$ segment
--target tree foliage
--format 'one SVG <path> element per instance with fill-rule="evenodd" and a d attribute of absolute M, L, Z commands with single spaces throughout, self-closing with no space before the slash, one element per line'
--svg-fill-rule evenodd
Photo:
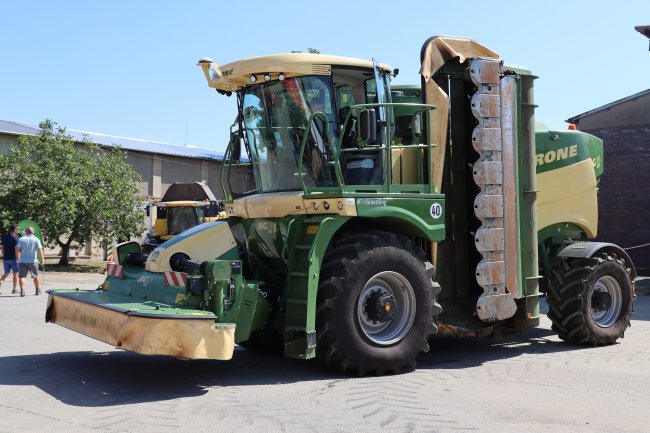
<path fill-rule="evenodd" d="M 119 148 L 103 149 L 89 140 L 75 144 L 71 136 L 67 135 L 64 128 L 48 119 L 40 123 L 41 133 L 36 136 L 21 136 L 17 145 L 11 146 L 7 154 L 0 154 L 0 203 L 0 220 L 4 227 L 11 223 L 27 218 L 37 221 L 42 231 L 45 245 L 49 247 L 61 246 L 62 250 L 61 264 L 67 264 L 70 245 L 76 243 L 82 245 L 93 239 L 104 245 L 110 245 L 114 239 L 125 240 L 142 232 L 141 224 L 143 217 L 142 205 L 137 184 L 141 179 L 138 173 L 125 161 L 126 153 Z"/>
<path fill-rule="evenodd" d="M 308 53 L 315 54 L 319 54 L 321 53 L 320 50 L 313 48 L 308 48 Z M 291 53 L 302 53 L 302 51 L 300 50 L 292 50 Z"/>

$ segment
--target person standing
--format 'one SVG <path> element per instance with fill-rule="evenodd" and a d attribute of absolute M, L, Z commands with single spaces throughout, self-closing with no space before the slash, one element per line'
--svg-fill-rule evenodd
<path fill-rule="evenodd" d="M 4 265 L 4 273 L 0 279 L 0 287 L 9 275 L 10 272 L 13 273 L 13 287 L 12 294 L 17 294 L 18 276 L 18 264 L 17 262 L 15 248 L 19 240 L 17 235 L 18 231 L 18 225 L 13 224 L 8 227 L 8 232 L 2 236 L 0 247 L 2 253 Z"/>
<path fill-rule="evenodd" d="M 24 284 L 25 277 L 29 271 L 33 279 L 36 290 L 35 295 L 40 295 L 41 291 L 38 276 L 38 263 L 44 265 L 44 258 L 43 249 L 40 240 L 34 236 L 34 228 L 29 227 L 25 229 L 25 236 L 21 238 L 15 248 L 16 254 L 18 260 L 19 274 L 20 295 L 25 297 Z M 40 254 L 40 262 L 38 259 L 38 254 Z"/>

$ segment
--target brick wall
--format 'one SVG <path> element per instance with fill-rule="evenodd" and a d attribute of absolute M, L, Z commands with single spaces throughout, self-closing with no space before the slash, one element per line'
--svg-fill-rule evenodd
<path fill-rule="evenodd" d="M 598 240 L 614 243 L 624 248 L 650 243 L 650 124 L 631 127 L 622 127 L 595 129 L 584 131 L 601 138 L 604 143 L 604 172 L 601 182 L 599 194 L 599 227 Z M 644 275 L 650 275 L 650 246 L 627 250 L 640 273 Z"/>

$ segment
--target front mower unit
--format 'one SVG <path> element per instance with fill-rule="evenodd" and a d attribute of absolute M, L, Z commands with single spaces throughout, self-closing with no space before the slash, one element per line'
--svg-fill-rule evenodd
<path fill-rule="evenodd" d="M 96 291 L 62 290 L 48 291 L 49 296 L 46 320 L 60 325 L 122 349 L 144 354 L 167 355 L 181 358 L 226 360 L 232 357 L 235 343 L 247 340 L 251 332 L 263 324 L 269 312 L 269 306 L 255 284 L 243 281 L 240 260 L 214 260 L 194 262 L 185 258 L 185 253 L 176 256 L 171 252 L 178 269 L 170 269 L 160 273 L 147 271 L 142 264 L 129 264 L 142 256 L 136 243 L 129 242 L 116 247 L 117 264 L 108 264 L 108 278 Z M 194 228 L 191 234 L 186 233 L 158 247 L 156 256 L 169 255 L 171 249 L 194 236 L 204 238 L 220 228 L 221 222 L 212 222 Z"/>

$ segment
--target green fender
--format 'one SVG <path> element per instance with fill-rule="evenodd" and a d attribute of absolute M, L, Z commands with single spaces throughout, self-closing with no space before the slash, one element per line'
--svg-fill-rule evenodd
<path fill-rule="evenodd" d="M 326 217 L 321 221 L 319 229 L 314 239 L 313 247 L 310 253 L 310 260 L 313 266 L 318 266 L 312 270 L 319 273 L 323 257 L 331 240 L 338 231 L 350 218 L 348 217 Z"/>
<path fill-rule="evenodd" d="M 429 241 L 439 242 L 445 239 L 445 201 L 443 196 L 415 198 L 365 198 L 357 199 L 357 208 L 358 216 L 393 223 L 395 226 L 411 232 L 407 234 L 426 237 Z"/>

